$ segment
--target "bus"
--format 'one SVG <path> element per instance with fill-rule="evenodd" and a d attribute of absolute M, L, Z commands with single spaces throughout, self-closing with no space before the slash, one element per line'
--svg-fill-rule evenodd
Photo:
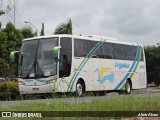
<path fill-rule="evenodd" d="M 32 94 L 43 93 L 62 92 L 75 92 L 77 96 L 82 96 L 85 92 L 89 91 L 93 91 L 103 93 L 107 91 L 125 91 L 126 94 L 130 94 L 131 90 L 138 89 L 146 88 L 147 84 L 145 55 L 143 45 L 139 43 L 135 43 L 127 42 L 120 41 L 114 38 L 99 36 L 85 36 L 67 35 L 61 34 L 63 35 L 55 35 L 36 37 L 23 40 L 22 45 L 20 51 L 11 52 L 10 61 L 14 64 L 16 53 L 20 54 L 19 55 L 18 68 L 18 76 L 19 88 L 20 94 Z"/>

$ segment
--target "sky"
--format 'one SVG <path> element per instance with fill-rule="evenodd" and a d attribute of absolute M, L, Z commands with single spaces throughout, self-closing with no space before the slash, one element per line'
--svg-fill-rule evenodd
<path fill-rule="evenodd" d="M 49 35 L 53 33 L 57 26 L 62 23 L 67 22 L 70 17 L 72 21 L 73 35 L 95 35 L 111 37 L 124 41 L 141 43 L 145 45 L 155 45 L 160 42 L 160 0 L 16 0 L 16 14 L 15 19 L 17 28 L 21 28 L 28 25 L 23 21 L 30 21 L 40 32 L 41 28 L 41 24 L 44 23 L 45 29 L 45 35 Z M 13 20 L 13 12 L 12 10 L 6 13 L 9 13 L 0 17 L 0 21 L 2 22 L 3 27 L 5 27 L 6 23 Z M 1 9 L 8 11 L 7 10 L 7 6 L 10 0 L 3 0 L 3 4 L 0 5 Z"/>

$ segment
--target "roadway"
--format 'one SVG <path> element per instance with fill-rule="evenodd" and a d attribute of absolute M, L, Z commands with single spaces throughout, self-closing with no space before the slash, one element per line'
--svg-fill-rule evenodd
<path fill-rule="evenodd" d="M 54 98 L 54 97 L 47 99 L 49 98 L 45 99 L 35 99 L 23 100 L 7 101 L 0 101 L 0 106 L 13 105 L 19 104 L 32 103 L 46 103 L 48 104 L 56 102 L 61 102 L 69 104 L 84 102 L 89 102 L 96 99 L 104 99 L 113 98 L 118 97 L 116 98 L 127 96 L 123 94 L 119 94 L 116 92 L 111 92 L 109 93 L 108 93 L 104 96 L 89 96 L 87 95 L 84 97 L 77 98 L 71 95 L 68 96 L 70 97 L 63 97 L 63 96 L 59 98 L 59 97 Z M 131 91 L 133 92 L 129 95 L 128 96 L 136 97 L 139 96 L 137 97 L 153 96 L 160 96 L 160 92 L 156 92 L 156 93 L 153 92 L 153 88 L 146 88 L 148 89 L 137 90 Z"/>

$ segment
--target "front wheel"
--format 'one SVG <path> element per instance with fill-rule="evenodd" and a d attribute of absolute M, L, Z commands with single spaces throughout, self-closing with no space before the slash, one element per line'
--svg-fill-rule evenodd
<path fill-rule="evenodd" d="M 130 82 L 127 81 L 125 87 L 125 92 L 126 94 L 130 94 L 131 92 L 132 87 Z"/>
<path fill-rule="evenodd" d="M 78 97 L 82 96 L 82 95 L 84 92 L 84 84 L 80 81 L 78 81 L 76 85 L 76 96 Z"/>

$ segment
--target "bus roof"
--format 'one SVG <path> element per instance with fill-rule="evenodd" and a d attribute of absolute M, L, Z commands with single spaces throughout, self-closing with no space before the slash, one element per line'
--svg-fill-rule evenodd
<path fill-rule="evenodd" d="M 107 42 L 112 43 L 116 43 L 130 45 L 137 46 L 137 44 L 133 42 L 130 42 L 120 41 L 115 38 L 107 37 L 103 36 L 91 35 L 87 35 L 79 36 L 81 35 L 77 36 L 79 35 L 75 35 L 61 34 L 56 34 L 58 35 L 53 35 L 41 36 L 30 38 L 25 39 L 22 41 L 25 41 L 37 39 L 42 39 L 56 37 L 68 37 L 80 39 L 85 39 L 89 40 L 98 41 L 104 39 L 108 40 L 107 41 Z M 138 44 L 142 46 L 142 44 L 140 43 Z"/>

